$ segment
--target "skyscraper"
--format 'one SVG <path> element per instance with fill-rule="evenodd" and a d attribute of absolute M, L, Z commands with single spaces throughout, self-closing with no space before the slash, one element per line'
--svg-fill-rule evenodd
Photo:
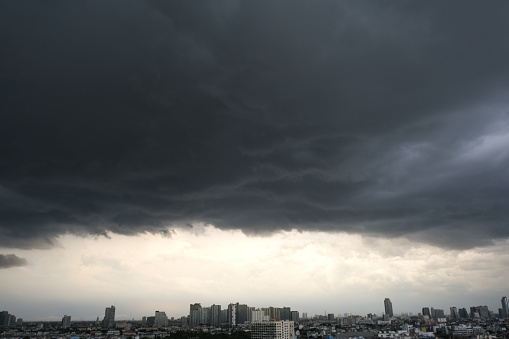
<path fill-rule="evenodd" d="M 234 304 L 235 303 L 230 303 L 227 310 L 228 322 L 229 327 L 233 327 L 237 326 L 237 311 L 238 303 Z"/>
<path fill-rule="evenodd" d="M 389 298 L 385 298 L 384 303 L 385 310 L 385 314 L 389 315 L 392 318 L 394 314 L 393 315 L 393 310 L 392 303 Z"/>
<path fill-rule="evenodd" d="M 201 310 L 202 308 L 200 303 L 196 303 L 194 304 L 190 304 L 189 327 L 194 327 L 199 326 L 201 319 Z"/>
<path fill-rule="evenodd" d="M 65 315 L 64 316 L 62 319 L 61 325 L 63 328 L 67 328 L 70 327 L 71 320 L 71 316 Z"/>
<path fill-rule="evenodd" d="M 422 310 L 422 315 L 431 318 L 430 308 L 428 307 L 423 307 Z"/>
<path fill-rule="evenodd" d="M 210 308 L 210 325 L 218 327 L 220 323 L 221 309 L 221 305 L 217 305 L 213 304 Z"/>
<path fill-rule="evenodd" d="M 9 311 L 4 311 L 0 312 L 0 326 L 9 326 L 10 324 L 10 316 L 8 312 Z"/>
<path fill-rule="evenodd" d="M 280 319 L 283 320 L 291 320 L 291 308 L 289 307 L 284 307 L 280 309 Z"/>
<path fill-rule="evenodd" d="M 200 323 L 204 325 L 210 325 L 210 312 L 211 308 L 209 307 L 202 307 L 201 314 L 201 319 Z"/>
<path fill-rule="evenodd" d="M 247 305 L 243 304 L 237 304 L 237 324 L 243 324 L 249 320 L 249 308 Z"/>
<path fill-rule="evenodd" d="M 115 326 L 115 319 L 114 321 L 115 315 L 115 306 L 112 305 L 111 307 L 107 307 L 105 310 L 105 316 L 103 320 L 103 325 L 102 323 L 103 328 L 114 328 Z"/>
<path fill-rule="evenodd" d="M 451 319 L 458 319 L 460 318 L 459 315 L 458 311 L 456 307 L 450 307 L 450 315 Z"/>
<path fill-rule="evenodd" d="M 500 315 L 505 318 L 509 317 L 509 304 L 508 299 L 505 295 L 501 300 L 503 315 Z"/>

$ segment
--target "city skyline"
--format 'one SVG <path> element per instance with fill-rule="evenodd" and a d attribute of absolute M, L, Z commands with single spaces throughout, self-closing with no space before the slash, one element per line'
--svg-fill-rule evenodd
<path fill-rule="evenodd" d="M 121 321 L 140 320 L 151 316 L 155 313 L 154 319 L 155 323 L 161 325 L 164 319 L 179 319 L 182 317 L 188 317 L 189 327 L 197 327 L 202 319 L 201 311 L 205 308 L 210 313 L 215 306 L 221 311 L 231 312 L 230 307 L 244 306 L 250 309 L 249 313 L 256 311 L 262 311 L 266 313 L 270 309 L 278 310 L 277 315 L 275 313 L 268 319 L 273 320 L 292 320 L 289 312 L 285 317 L 279 314 L 286 309 L 292 313 L 296 310 L 297 316 L 301 319 L 306 319 L 321 316 L 326 318 L 332 314 L 334 318 L 347 317 L 347 315 L 352 315 L 364 317 L 368 315 L 375 315 L 381 318 L 386 314 L 390 316 L 399 316 L 406 315 L 413 316 L 422 315 L 430 317 L 435 317 L 435 311 L 443 312 L 444 316 L 454 318 L 466 318 L 461 310 L 467 310 L 467 318 L 471 317 L 473 311 L 480 307 L 485 308 L 496 315 L 498 314 L 503 317 L 508 317 L 503 313 L 504 305 L 507 307 L 507 297 L 503 296 L 497 308 L 496 305 L 488 306 L 480 304 L 476 306 L 470 305 L 458 305 L 447 307 L 435 307 L 432 305 L 426 305 L 414 311 L 402 310 L 398 312 L 393 312 L 393 306 L 390 298 L 383 299 L 383 310 L 379 312 L 369 311 L 364 313 L 354 312 L 345 312 L 330 310 L 323 310 L 323 313 L 314 313 L 301 310 L 286 306 L 241 304 L 240 301 L 221 304 L 215 304 L 205 305 L 198 301 L 189 305 L 187 315 L 185 312 L 181 314 L 168 314 L 163 310 L 156 310 L 151 313 L 135 312 L 128 315 L 124 313 L 116 314 L 116 306 L 106 307 L 102 318 L 98 315 L 87 318 L 65 314 L 60 320 L 58 315 L 54 315 L 49 318 L 25 318 L 16 314 L 12 314 L 17 317 L 29 322 L 34 321 L 61 321 L 62 325 L 69 323 L 72 316 L 74 321 L 99 321 L 106 328 L 115 327 L 115 321 Z M 236 313 L 239 311 L 234 308 L 232 312 Z M 194 314 L 194 310 L 199 313 Z M 3 310 L 4 313 L 9 311 Z M 217 314 L 218 319 L 221 317 Z M 211 317 L 211 313 L 207 315 Z M 487 313 L 481 316 L 486 316 Z"/>
<path fill-rule="evenodd" d="M 445 2 L 373 1 L 224 1 L 195 4 L 184 1 L 89 0 L 80 2 L 0 1 L 0 78 L 0 307 L 28 320 L 70 317 L 74 320 L 102 317 L 106 306 L 115 305 L 118 319 L 144 316 L 159 310 L 169 316 L 188 313 L 189 303 L 214 304 L 236 302 L 251 305 L 287 305 L 307 313 L 384 313 L 384 299 L 389 297 L 395 314 L 431 307 L 449 312 L 451 307 L 466 308 L 485 305 L 494 311 L 501 307 L 501 296 L 509 295 L 509 101 L 509 46 L 507 42 L 509 2 L 449 1 Z"/>

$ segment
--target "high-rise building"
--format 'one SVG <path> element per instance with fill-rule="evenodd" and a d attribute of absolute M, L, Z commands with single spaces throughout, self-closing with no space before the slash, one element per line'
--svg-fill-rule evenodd
<path fill-rule="evenodd" d="M 476 307 L 478 308 L 480 318 L 485 319 L 489 319 L 490 317 L 490 312 L 487 306 L 480 306 Z"/>
<path fill-rule="evenodd" d="M 227 322 L 228 324 L 228 309 L 223 309 L 221 310 L 220 319 L 220 323 L 226 324 Z"/>
<path fill-rule="evenodd" d="M 422 310 L 422 315 L 431 318 L 430 308 L 428 307 L 423 307 Z"/>
<path fill-rule="evenodd" d="M 269 316 L 265 314 L 265 311 L 258 309 L 251 312 L 251 322 L 255 322 L 270 321 L 270 317 Z"/>
<path fill-rule="evenodd" d="M 237 313 L 236 320 L 237 324 L 243 324 L 249 321 L 249 308 L 248 306 L 244 304 L 240 304 L 240 306 L 237 302 L 236 309 Z"/>
<path fill-rule="evenodd" d="M 105 316 L 102 324 L 103 328 L 114 328 L 115 326 L 115 319 L 114 321 L 115 315 L 115 306 L 112 305 L 111 307 L 107 307 L 105 310 Z"/>
<path fill-rule="evenodd" d="M 210 308 L 210 325 L 218 327 L 221 322 L 221 305 L 217 305 L 213 304 Z"/>
<path fill-rule="evenodd" d="M 435 315 L 433 316 L 436 318 L 445 318 L 445 313 L 443 309 L 435 309 L 434 312 Z"/>
<path fill-rule="evenodd" d="M 71 316 L 65 315 L 64 315 L 62 319 L 61 325 L 63 328 L 67 328 L 70 327 L 71 321 Z"/>
<path fill-rule="evenodd" d="M 154 325 L 157 327 L 167 327 L 168 325 L 168 319 L 165 313 L 166 312 L 155 311 L 154 321 Z"/>
<path fill-rule="evenodd" d="M 507 318 L 508 316 L 509 318 L 509 304 L 508 299 L 505 295 L 501 300 L 503 315 L 501 313 L 501 317 Z"/>
<path fill-rule="evenodd" d="M 280 320 L 291 320 L 291 308 L 289 307 L 284 307 L 280 309 Z"/>
<path fill-rule="evenodd" d="M 392 318 L 394 314 L 393 315 L 393 310 L 392 303 L 389 298 L 385 298 L 384 302 L 385 314 L 389 315 Z"/>
<path fill-rule="evenodd" d="M 267 308 L 262 308 L 270 318 L 270 320 L 280 320 L 281 316 L 280 315 L 280 309 L 271 306 Z"/>
<path fill-rule="evenodd" d="M 267 321 L 263 322 L 255 322 L 251 323 L 251 339 L 291 339 L 295 338 L 294 325 L 293 321 Z"/>
<path fill-rule="evenodd" d="M 227 312 L 228 322 L 229 327 L 233 327 L 237 326 L 237 311 L 238 303 L 230 303 L 228 306 Z"/>
<path fill-rule="evenodd" d="M 210 312 L 211 308 L 209 307 L 202 307 L 201 318 L 200 323 L 204 325 L 210 325 Z"/>
<path fill-rule="evenodd" d="M 458 319 L 460 318 L 459 315 L 458 311 L 456 307 L 450 307 L 450 315 L 451 319 Z"/>
<path fill-rule="evenodd" d="M 291 318 L 290 320 L 294 322 L 298 322 L 300 321 L 299 316 L 299 312 L 297 311 L 291 311 Z"/>
<path fill-rule="evenodd" d="M 9 326 L 10 324 L 10 316 L 8 312 L 9 311 L 4 311 L 0 312 L 0 326 Z"/>
<path fill-rule="evenodd" d="M 190 304 L 189 324 L 190 327 L 195 327 L 199 326 L 201 319 L 201 314 L 202 308 L 200 303 L 196 303 L 194 304 Z"/>
<path fill-rule="evenodd" d="M 458 310 L 459 317 L 464 319 L 468 319 L 469 318 L 468 313 L 466 309 L 467 308 L 462 308 Z"/>

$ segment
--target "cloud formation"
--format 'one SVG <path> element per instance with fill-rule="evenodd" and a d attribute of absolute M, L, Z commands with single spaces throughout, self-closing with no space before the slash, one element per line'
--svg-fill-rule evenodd
<path fill-rule="evenodd" d="M 11 2 L 1 4 L 0 37 L 7 52 L 0 55 L 0 174 L 0 246 L 18 248 L 53 247 L 57 236 L 67 233 L 82 235 L 116 233 L 166 232 L 170 229 L 203 222 L 224 229 L 240 229 L 247 234 L 260 234 L 283 230 L 315 230 L 389 237 L 406 237 L 444 247 L 469 248 L 509 237 L 508 177 L 509 119 L 506 94 L 509 83 L 507 3 L 499 2 L 486 6 L 474 2 L 422 3 L 377 3 L 237 2 L 205 3 L 198 7 L 183 2 L 92 2 L 82 3 Z"/>
<path fill-rule="evenodd" d="M 4 254 L 0 254 L 0 269 L 15 267 L 24 266 L 27 264 L 27 260 L 23 258 L 17 256 L 13 254 L 9 254 L 5 255 Z"/>

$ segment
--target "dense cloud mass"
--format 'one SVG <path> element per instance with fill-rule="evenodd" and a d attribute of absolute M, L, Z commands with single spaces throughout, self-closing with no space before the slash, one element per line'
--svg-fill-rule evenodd
<path fill-rule="evenodd" d="M 53 247 L 57 235 L 157 232 L 198 223 L 255 234 L 294 229 L 356 233 L 388 237 L 404 237 L 444 247 L 469 248 L 509 237 L 509 120 L 507 96 L 509 81 L 508 2 L 445 2 L 343 2 L 237 1 L 203 2 L 127 1 L 47 2 L 13 1 L 0 3 L 0 73 L 0 246 L 16 248 Z"/>
<path fill-rule="evenodd" d="M 0 254 L 0 269 L 1 269 L 20 266 L 24 266 L 27 264 L 27 260 L 23 258 L 21 258 L 13 254 L 9 254 L 5 255 L 4 254 Z"/>

